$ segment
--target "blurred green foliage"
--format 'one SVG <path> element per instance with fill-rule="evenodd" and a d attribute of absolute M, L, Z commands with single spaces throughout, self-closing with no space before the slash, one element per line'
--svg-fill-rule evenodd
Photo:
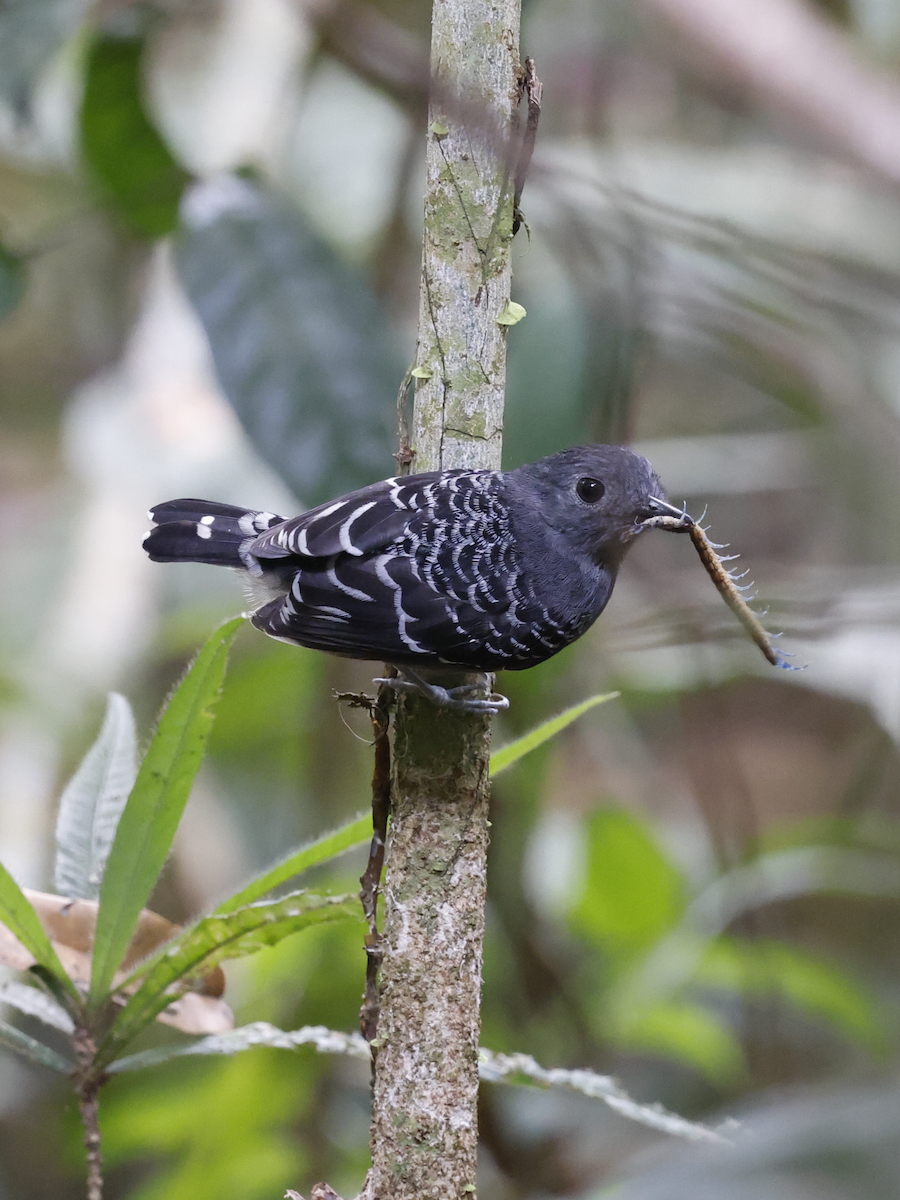
<path fill-rule="evenodd" d="M 18 305 L 24 294 L 26 283 L 26 275 L 25 266 L 21 259 L 0 245 L 0 322 Z"/>
<path fill-rule="evenodd" d="M 136 1160 L 153 1163 L 175 1158 L 175 1164 L 154 1176 L 146 1191 L 138 1191 L 135 1196 L 165 1196 L 174 1200 L 216 1197 L 225 1185 L 233 1200 L 253 1200 L 308 1177 L 320 1166 L 338 1184 L 360 1181 L 367 1162 L 365 1068 L 352 1064 L 357 1090 L 349 1105 L 336 1103 L 333 1061 L 305 1049 L 294 1053 L 260 1049 L 228 1059 L 172 1064 L 133 1077 L 120 1076 L 110 1085 L 104 1101 L 104 1135 L 113 1168 Z M 242 1000 L 245 1011 L 287 1029 L 313 1023 L 348 1029 L 356 1024 L 360 985 L 361 934 L 357 926 L 333 925 L 311 930 L 255 957 Z M 356 1134 L 355 1140 L 330 1119 L 340 1113 Z M 134 1120 L 146 1108 L 147 1120 Z M 244 1106 L 254 1109 L 249 1122 Z"/>
<path fill-rule="evenodd" d="M 180 198 L 191 176 L 177 163 L 148 116 L 143 98 L 144 40 L 99 34 L 93 38 L 87 53 L 84 90 L 80 116 L 81 146 L 86 166 L 116 211 L 132 229 L 148 238 L 160 237 L 177 229 Z"/>
<path fill-rule="evenodd" d="M 587 823 L 587 855 L 584 890 L 572 909 L 571 920 L 576 931 L 602 948 L 608 955 L 625 961 L 649 947 L 675 923 L 683 908 L 684 881 L 660 851 L 645 825 L 628 812 L 605 809 L 592 814 Z"/>

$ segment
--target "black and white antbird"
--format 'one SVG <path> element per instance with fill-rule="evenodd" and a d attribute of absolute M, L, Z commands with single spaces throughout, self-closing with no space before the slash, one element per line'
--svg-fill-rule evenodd
<path fill-rule="evenodd" d="M 621 446 L 592 445 L 573 448 L 510 471 L 454 470 L 387 479 L 285 521 L 275 514 L 188 498 L 159 504 L 149 514 L 156 524 L 143 543 L 153 561 L 195 561 L 243 569 L 258 606 L 250 617 L 255 626 L 276 639 L 354 658 L 389 662 L 402 673 L 394 688 L 422 691 L 436 702 L 458 709 L 490 711 L 507 706 L 504 697 L 469 698 L 485 684 L 445 690 L 425 677 L 436 669 L 487 673 L 528 668 L 544 661 L 585 633 L 607 605 L 621 561 L 644 521 L 661 514 L 682 515 L 666 502 L 658 477 L 646 459 Z"/>

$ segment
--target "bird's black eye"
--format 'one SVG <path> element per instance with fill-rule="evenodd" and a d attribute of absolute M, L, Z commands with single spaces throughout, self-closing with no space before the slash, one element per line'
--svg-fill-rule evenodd
<path fill-rule="evenodd" d="M 606 490 L 604 484 L 599 480 L 595 478 L 585 476 L 580 478 L 576 484 L 576 495 L 584 502 L 590 504 L 597 503 L 604 495 Z"/>

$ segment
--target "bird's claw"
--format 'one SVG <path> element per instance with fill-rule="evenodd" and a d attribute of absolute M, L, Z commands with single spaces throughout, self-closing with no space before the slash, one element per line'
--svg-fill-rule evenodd
<path fill-rule="evenodd" d="M 410 672 L 406 677 L 376 678 L 373 683 L 386 686 L 396 692 L 422 695 L 437 707 L 457 712 L 476 713 L 493 713 L 508 709 L 510 700 L 501 694 L 490 692 L 485 696 L 474 698 L 471 694 L 486 691 L 486 685 L 482 683 L 462 685 L 448 689 L 430 682 Z"/>

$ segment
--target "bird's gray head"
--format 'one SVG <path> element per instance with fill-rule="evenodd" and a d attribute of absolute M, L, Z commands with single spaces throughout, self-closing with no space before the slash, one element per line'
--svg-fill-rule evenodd
<path fill-rule="evenodd" d="M 543 522 L 562 536 L 575 553 L 587 553 L 595 562 L 615 570 L 633 538 L 641 531 L 640 522 L 652 516 L 680 511 L 668 505 L 659 478 L 647 459 L 622 446 L 588 445 L 569 449 L 522 467 L 510 473 L 510 479 L 532 496 Z"/>

